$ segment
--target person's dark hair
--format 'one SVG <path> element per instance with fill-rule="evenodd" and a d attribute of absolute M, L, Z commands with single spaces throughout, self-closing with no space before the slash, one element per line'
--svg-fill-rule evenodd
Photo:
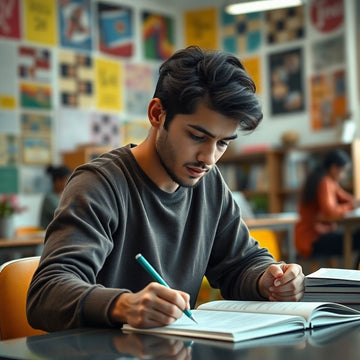
<path fill-rule="evenodd" d="M 159 77 L 153 98 L 159 98 L 166 113 L 166 118 L 164 126 L 167 130 L 169 124 L 176 114 L 191 114 L 195 112 L 198 104 L 202 101 L 209 108 L 225 116 L 238 120 L 241 130 L 249 131 L 254 130 L 261 121 L 263 116 L 258 98 L 255 93 L 256 87 L 253 81 L 247 73 L 239 59 L 230 53 L 214 50 L 203 50 L 196 46 L 191 46 L 177 52 L 161 65 L 159 72 Z"/>
<path fill-rule="evenodd" d="M 46 172 L 51 176 L 53 182 L 58 179 L 63 179 L 67 177 L 71 174 L 72 170 L 67 167 L 63 165 L 57 166 L 50 165 L 46 168 Z"/>
<path fill-rule="evenodd" d="M 316 166 L 309 174 L 305 182 L 302 193 L 301 199 L 304 204 L 310 204 L 316 196 L 319 184 L 322 179 L 328 172 L 331 166 L 335 165 L 340 168 L 342 168 L 351 163 L 351 159 L 349 155 L 344 151 L 340 149 L 333 149 L 326 154 L 323 159 L 321 163 Z"/>

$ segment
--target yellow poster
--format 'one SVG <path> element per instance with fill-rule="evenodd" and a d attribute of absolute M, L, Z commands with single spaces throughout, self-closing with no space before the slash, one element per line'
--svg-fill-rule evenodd
<path fill-rule="evenodd" d="M 191 11 L 185 13 L 185 42 L 187 46 L 196 45 L 202 48 L 207 49 L 216 49 L 218 46 L 217 35 L 217 28 L 216 9 L 214 8 L 201 10 Z"/>
<path fill-rule="evenodd" d="M 253 58 L 240 59 L 242 62 L 244 66 L 246 71 L 250 76 L 253 80 L 256 86 L 256 93 L 261 93 L 261 73 L 260 58 L 258 57 L 251 57 Z"/>
<path fill-rule="evenodd" d="M 97 107 L 102 110 L 110 110 L 117 111 L 122 110 L 123 98 L 122 89 L 121 87 L 122 69 L 121 65 L 118 62 L 101 59 L 97 59 L 95 67 L 96 69 L 96 89 Z"/>
<path fill-rule="evenodd" d="M 0 108 L 2 109 L 15 110 L 16 106 L 16 101 L 15 97 L 8 95 L 1 95 L 0 93 Z"/>
<path fill-rule="evenodd" d="M 57 28 L 56 23 L 57 19 L 56 14 L 56 0 L 24 0 L 25 22 L 25 36 L 26 40 L 40 43 L 50 45 L 56 45 L 56 41 L 57 37 L 56 28 Z"/>

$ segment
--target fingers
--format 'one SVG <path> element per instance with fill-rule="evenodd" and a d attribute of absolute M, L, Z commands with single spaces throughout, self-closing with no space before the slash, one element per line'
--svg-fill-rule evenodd
<path fill-rule="evenodd" d="M 269 266 L 259 281 L 259 289 L 262 295 L 272 301 L 298 301 L 302 298 L 304 291 L 304 275 L 301 266 L 294 264 L 275 264 Z"/>
<path fill-rule="evenodd" d="M 121 314 L 121 321 L 129 324 L 135 327 L 145 328 L 161 326 L 170 324 L 182 316 L 184 310 L 190 307 L 189 302 L 189 295 L 183 292 L 171 289 L 154 282 L 149 284 L 146 288 L 137 293 L 126 293 L 121 295 L 116 302 L 113 309 L 111 309 L 111 314 Z"/>
<path fill-rule="evenodd" d="M 282 268 L 283 274 L 274 277 L 273 285 L 269 287 L 270 295 L 268 300 L 275 301 L 298 301 L 302 298 L 305 289 L 304 282 L 305 277 L 300 266 L 296 264 L 281 264 L 280 267 Z"/>

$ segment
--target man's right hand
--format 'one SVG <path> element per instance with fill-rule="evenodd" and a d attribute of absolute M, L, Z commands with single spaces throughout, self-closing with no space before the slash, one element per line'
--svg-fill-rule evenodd
<path fill-rule="evenodd" d="M 142 328 L 146 328 L 164 326 L 172 323 L 178 319 L 183 315 L 183 310 L 190 309 L 190 298 L 188 294 L 184 292 L 168 288 L 156 282 L 152 282 L 142 290 L 136 293 L 123 293 L 115 300 L 110 310 L 110 320 L 115 323 L 127 323 L 133 327 Z"/>

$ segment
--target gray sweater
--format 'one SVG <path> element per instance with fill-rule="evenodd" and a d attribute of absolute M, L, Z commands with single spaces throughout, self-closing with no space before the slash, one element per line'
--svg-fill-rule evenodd
<path fill-rule="evenodd" d="M 212 286 L 220 288 L 223 296 L 229 299 L 261 299 L 257 289 L 257 280 L 266 268 L 275 261 L 266 249 L 260 249 L 257 242 L 250 237 L 246 226 L 241 218 L 239 209 L 216 167 L 193 188 L 180 187 L 175 193 L 167 193 L 159 189 L 141 169 L 130 152 L 130 145 L 112 151 L 89 163 L 78 168 L 71 177 L 62 197 L 54 219 L 47 229 L 44 248 L 39 267 L 32 280 L 28 294 L 27 311 L 29 322 L 33 327 L 51 331 L 87 326 L 113 326 L 107 314 L 112 303 L 122 292 L 137 292 L 153 280 L 135 260 L 136 254 L 142 253 L 172 288 L 181 290 L 190 294 L 193 307 L 203 278 L 205 274 Z"/>

